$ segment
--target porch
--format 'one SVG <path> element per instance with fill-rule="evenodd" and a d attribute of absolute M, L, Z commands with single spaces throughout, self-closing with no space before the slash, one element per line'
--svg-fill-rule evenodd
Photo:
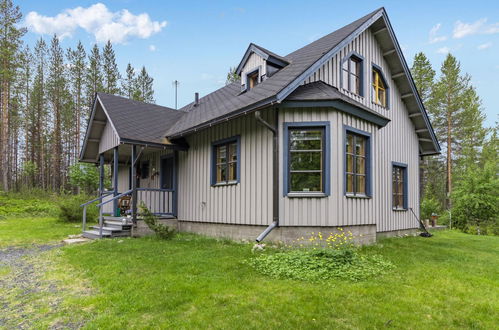
<path fill-rule="evenodd" d="M 118 145 L 99 154 L 97 166 L 99 167 L 99 193 L 98 197 L 81 205 L 83 209 L 82 229 L 84 237 L 93 238 L 115 237 L 130 236 L 132 227 L 140 220 L 140 205 L 144 205 L 155 215 L 161 218 L 175 218 L 177 214 L 177 167 L 178 149 L 170 146 L 134 144 L 127 143 Z M 99 220 L 98 225 L 87 228 L 86 210 L 88 206 L 95 203 L 99 209 Z M 106 168 L 110 169 L 111 184 L 106 187 L 106 174 L 110 175 Z"/>

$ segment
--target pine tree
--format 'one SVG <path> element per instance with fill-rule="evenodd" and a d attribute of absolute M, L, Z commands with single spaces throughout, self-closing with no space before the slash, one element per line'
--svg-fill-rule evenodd
<path fill-rule="evenodd" d="M 144 66 L 143 66 L 137 78 L 138 89 L 133 98 L 137 100 L 149 103 L 154 103 L 153 78 L 149 76 Z"/>
<path fill-rule="evenodd" d="M 108 41 L 103 49 L 103 71 L 104 91 L 109 94 L 119 94 L 120 92 L 118 85 L 119 81 L 121 78 L 116 62 L 115 55 L 111 42 L 108 39 Z"/>
<path fill-rule="evenodd" d="M 60 190 L 61 188 L 62 163 L 63 149 L 62 143 L 63 113 L 67 104 L 66 83 L 64 65 L 64 58 L 63 51 L 60 45 L 58 37 L 55 34 L 51 42 L 49 61 L 49 68 L 48 87 L 49 99 L 51 104 L 53 120 L 53 133 L 52 137 L 53 149 L 52 184 L 54 190 Z"/>
<path fill-rule="evenodd" d="M 22 43 L 21 37 L 26 33 L 26 29 L 19 27 L 22 18 L 22 14 L 20 8 L 14 5 L 12 0 L 0 0 L 0 86 L 1 90 L 0 115 L 1 119 L 0 124 L 0 153 L 1 175 L 2 186 L 4 191 L 8 191 L 9 187 L 9 173 L 11 169 L 9 160 L 10 148 L 9 134 L 10 122 L 10 110 L 11 92 L 15 78 L 16 70 L 19 65 L 17 58 L 19 48 Z"/>
<path fill-rule="evenodd" d="M 440 156 L 426 156 L 420 162 L 420 197 L 423 199 L 427 195 L 436 199 L 441 202 L 443 207 L 445 203 L 445 181 L 441 181 L 442 175 L 445 177 L 445 170 Z M 430 62 L 424 53 L 420 52 L 415 55 L 413 64 L 411 71 L 417 89 L 423 103 L 432 118 L 433 111 L 432 94 L 435 82 L 435 72 Z"/>
<path fill-rule="evenodd" d="M 239 76 L 236 72 L 237 68 L 235 67 L 231 67 L 230 66 L 229 71 L 227 74 L 226 81 L 226 85 L 228 85 L 235 82 L 239 82 L 240 81 L 240 77 Z"/>
<path fill-rule="evenodd" d="M 86 86 L 88 107 L 89 111 L 87 117 L 92 109 L 94 97 L 96 92 L 103 91 L 103 81 L 101 57 L 99 49 L 96 43 L 93 47 L 89 56 L 89 62 L 88 69 L 86 77 Z"/>
<path fill-rule="evenodd" d="M 73 154 L 74 159 L 77 159 L 81 147 L 82 131 L 81 126 L 82 118 L 84 113 L 83 109 L 84 105 L 84 91 L 86 68 L 86 52 L 81 42 L 79 42 L 75 50 L 68 49 L 67 54 L 67 58 L 70 64 L 69 73 L 69 79 L 71 87 L 71 91 L 73 96 L 75 129 L 74 130 L 74 147 Z"/>
<path fill-rule="evenodd" d="M 36 169 L 36 177 L 40 187 L 44 189 L 47 187 L 47 181 L 48 176 L 46 172 L 46 149 L 47 117 L 47 101 L 45 88 L 47 59 L 47 46 L 44 40 L 40 38 L 35 45 L 34 54 L 36 69 L 30 100 L 30 110 L 33 114 L 33 128 L 31 142 L 29 148 L 31 156 L 34 162 L 34 166 Z"/>
<path fill-rule="evenodd" d="M 137 86 L 134 68 L 132 67 L 130 63 L 128 63 L 126 70 L 126 76 L 124 80 L 123 78 L 122 85 L 122 92 L 124 96 L 130 99 L 132 99 L 134 95 L 135 93 L 136 95 Z"/>

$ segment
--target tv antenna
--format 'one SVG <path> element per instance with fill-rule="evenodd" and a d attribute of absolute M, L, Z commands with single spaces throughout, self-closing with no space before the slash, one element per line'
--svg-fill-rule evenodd
<path fill-rule="evenodd" d="M 177 93 L 178 87 L 180 83 L 178 80 L 174 80 L 172 83 L 173 86 L 175 90 L 175 107 L 176 111 L 178 109 L 177 102 Z"/>

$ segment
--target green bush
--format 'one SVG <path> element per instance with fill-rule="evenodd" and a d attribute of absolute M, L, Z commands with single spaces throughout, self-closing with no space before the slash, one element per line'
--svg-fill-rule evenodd
<path fill-rule="evenodd" d="M 159 223 L 157 218 L 146 206 L 143 201 L 140 206 L 142 216 L 144 221 L 151 230 L 153 230 L 158 238 L 167 240 L 173 238 L 174 234 L 175 234 L 175 230 L 165 225 Z"/>
<path fill-rule="evenodd" d="M 54 216 L 57 212 L 57 204 L 56 204 L 58 197 L 45 192 L 35 191 L 29 191 L 21 193 L 8 193 L 0 192 L 0 216 L 4 217 L 9 216 Z"/>
<path fill-rule="evenodd" d="M 66 196 L 60 199 L 59 204 L 58 220 L 64 222 L 81 222 L 83 214 L 83 207 L 80 207 L 80 205 L 94 198 L 87 195 L 81 194 L 79 195 L 74 195 Z M 87 222 L 92 222 L 97 220 L 98 216 L 98 209 L 96 205 L 98 203 L 94 203 L 87 206 Z"/>
<path fill-rule="evenodd" d="M 391 263 L 385 260 L 381 256 L 375 255 L 364 255 L 359 253 L 358 249 L 351 247 L 344 248 L 294 249 L 271 254 L 264 253 L 254 258 L 248 260 L 245 262 L 261 273 L 275 278 L 284 279 L 292 279 L 308 281 L 321 281 L 333 279 L 339 279 L 353 281 L 358 281 L 367 279 L 384 273 L 394 267 Z"/>
<path fill-rule="evenodd" d="M 425 196 L 420 205 L 420 211 L 421 215 L 420 216 L 421 220 L 430 219 L 432 214 L 434 213 L 438 215 L 441 215 L 441 207 L 439 201 L 434 198 L 430 196 Z"/>

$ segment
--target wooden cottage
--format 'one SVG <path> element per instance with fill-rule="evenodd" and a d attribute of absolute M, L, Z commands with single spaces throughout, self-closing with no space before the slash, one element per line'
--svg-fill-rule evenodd
<path fill-rule="evenodd" d="M 155 213 L 180 230 L 239 239 L 264 239 L 290 241 L 312 232 L 330 232 L 340 227 L 349 230 L 364 243 L 374 242 L 377 236 L 412 232 L 418 227 L 419 203 L 419 158 L 440 153 L 440 148 L 385 10 L 381 8 L 285 56 L 278 55 L 255 44 L 250 44 L 237 68 L 240 81 L 229 84 L 177 110 L 97 92 L 81 154 L 81 161 L 99 164 L 111 163 L 113 170 L 113 189 L 106 192 L 101 184 L 101 196 L 97 199 L 103 214 L 115 216 L 104 218 L 101 228 L 85 232 L 88 237 L 111 236 L 134 225 L 139 232 L 143 226 L 140 220 L 127 223 L 118 211 L 120 198 L 131 195 L 131 217 L 137 219 L 136 204 L 142 201 Z"/>

